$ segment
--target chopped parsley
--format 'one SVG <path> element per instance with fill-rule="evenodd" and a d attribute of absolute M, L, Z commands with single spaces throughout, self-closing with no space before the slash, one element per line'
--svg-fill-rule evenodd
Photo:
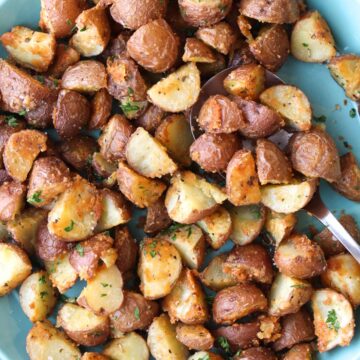
<path fill-rule="evenodd" d="M 337 333 L 340 328 L 340 324 L 339 321 L 337 317 L 336 311 L 333 309 L 329 311 L 328 312 L 326 322 L 327 325 L 329 329 L 332 329 L 336 331 Z"/>
<path fill-rule="evenodd" d="M 111 284 L 105 283 L 101 283 L 101 284 L 104 288 L 109 287 L 111 288 L 113 286 Z"/>
<path fill-rule="evenodd" d="M 68 232 L 72 231 L 74 227 L 75 224 L 73 220 L 71 220 L 70 225 L 64 228 L 65 231 Z"/>
<path fill-rule="evenodd" d="M 134 311 L 134 315 L 137 320 L 140 320 L 140 311 L 138 307 L 136 307 Z"/>
<path fill-rule="evenodd" d="M 349 111 L 349 114 L 351 118 L 355 118 L 356 116 L 356 110 L 357 109 L 353 108 Z"/>
<path fill-rule="evenodd" d="M 26 110 L 24 109 L 22 110 L 18 113 L 20 116 L 25 116 L 26 114 Z"/>
<path fill-rule="evenodd" d="M 261 211 L 259 207 L 255 206 L 251 209 L 252 216 L 253 214 L 254 219 L 260 219 L 261 217 Z"/>
<path fill-rule="evenodd" d="M 120 104 L 120 107 L 122 111 L 123 111 L 125 115 L 131 115 L 131 113 L 135 112 L 139 110 L 140 110 L 140 103 L 135 101 L 132 101 L 128 99 L 126 102 Z"/>
<path fill-rule="evenodd" d="M 77 299 L 77 297 L 69 297 L 63 294 L 60 294 L 60 300 L 63 302 L 72 303 L 76 303 Z"/>
<path fill-rule="evenodd" d="M 223 350 L 227 353 L 231 352 L 230 351 L 230 346 L 227 339 L 224 337 L 219 337 L 217 340 L 218 343 Z"/>
<path fill-rule="evenodd" d="M 55 87 L 58 87 L 59 83 L 59 80 L 57 79 L 53 79 L 53 83 Z"/>
<path fill-rule="evenodd" d="M 46 280 L 45 275 L 43 275 L 38 279 L 40 280 L 38 280 L 40 284 L 46 284 Z"/>
<path fill-rule="evenodd" d="M 205 354 L 205 355 L 198 359 L 199 360 L 210 360 L 209 354 Z"/>
<path fill-rule="evenodd" d="M 79 242 L 75 247 L 75 249 L 80 256 L 83 257 L 84 255 L 84 248 Z"/>
<path fill-rule="evenodd" d="M 153 259 L 156 255 L 157 254 L 155 250 L 151 250 L 150 253 L 151 257 L 153 257 Z"/>
<path fill-rule="evenodd" d="M 41 292 L 40 293 L 40 298 L 43 299 L 48 295 L 48 292 L 47 291 L 43 291 Z"/>
<path fill-rule="evenodd" d="M 307 47 L 310 46 L 306 43 L 302 43 L 302 44 L 303 47 Z"/>
<path fill-rule="evenodd" d="M 173 224 L 166 229 L 162 231 L 162 234 L 167 235 L 168 235 L 174 232 L 183 227 L 187 226 L 187 225 L 176 223 Z"/>
<path fill-rule="evenodd" d="M 134 90 L 130 87 L 128 87 L 128 95 L 130 96 L 134 94 Z"/>
<path fill-rule="evenodd" d="M 69 19 L 67 19 L 66 22 L 67 25 L 70 26 L 72 25 L 72 21 Z"/>
<path fill-rule="evenodd" d="M 103 294 L 102 292 L 101 297 L 106 297 L 108 295 L 104 293 Z"/>
<path fill-rule="evenodd" d="M 42 75 L 36 75 L 35 77 L 40 83 L 44 84 L 45 82 L 45 77 Z"/>
<path fill-rule="evenodd" d="M 32 194 L 33 195 L 26 200 L 31 204 L 41 203 L 43 201 L 40 197 L 42 192 L 40 189 L 39 191 L 35 192 L 36 193 Z"/>
<path fill-rule="evenodd" d="M 83 32 L 87 30 L 87 28 L 85 25 L 81 30 L 80 28 L 80 32 Z"/>
<path fill-rule="evenodd" d="M 12 127 L 16 127 L 18 124 L 17 120 L 15 116 L 6 116 L 5 118 L 5 122 L 8 123 L 6 124 Z"/>

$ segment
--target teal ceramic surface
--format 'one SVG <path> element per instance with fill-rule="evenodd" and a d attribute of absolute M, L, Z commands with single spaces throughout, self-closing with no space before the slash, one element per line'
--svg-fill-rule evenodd
<path fill-rule="evenodd" d="M 336 141 L 338 147 L 341 154 L 346 153 L 350 147 L 360 161 L 360 131 L 359 114 L 353 119 L 348 112 L 357 105 L 346 98 L 344 92 L 332 79 L 325 65 L 319 64 L 305 64 L 290 58 L 278 74 L 287 82 L 296 85 L 304 91 L 311 101 L 315 116 L 326 116 L 326 127 Z M 311 8 L 318 9 L 328 22 L 334 34 L 339 52 L 352 52 L 360 54 L 360 0 L 309 0 L 308 3 Z M 25 340 L 31 324 L 20 309 L 18 291 L 14 292 L 8 296 L 0 298 L 0 360 L 23 360 L 28 359 L 25 349 Z M 22 25 L 37 28 L 40 6 L 40 0 L 0 0 L 0 33 L 7 31 L 14 25 Z M 321 183 L 321 194 L 328 207 L 338 215 L 344 210 L 355 217 L 360 225 L 360 204 L 347 200 L 336 193 L 327 184 Z M 355 360 L 360 359 L 360 325 L 358 327 L 354 338 L 350 347 L 336 349 L 326 354 L 318 355 L 318 359 L 325 360 Z M 318 223 L 305 214 L 301 214 L 300 219 L 299 230 L 307 232 L 310 223 L 320 227 Z M 140 240 L 143 234 L 135 227 L 136 219 L 131 226 L 133 234 Z M 81 286 L 80 284 L 69 292 L 70 296 L 77 295 Z M 0 56 L 5 57 L 4 49 L 0 47 Z M 358 323 L 360 324 L 360 313 L 358 312 Z M 230 242 L 227 247 L 231 246 Z"/>

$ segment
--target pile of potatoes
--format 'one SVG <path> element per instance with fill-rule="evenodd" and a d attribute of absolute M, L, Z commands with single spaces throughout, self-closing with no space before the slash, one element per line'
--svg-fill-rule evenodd
<path fill-rule="evenodd" d="M 354 334 L 354 310 L 360 303 L 360 266 L 327 229 L 309 236 L 296 232 L 297 212 L 308 204 L 323 178 L 349 200 L 360 201 L 360 168 L 352 152 L 340 157 L 334 141 L 323 126 L 313 126 L 311 104 L 302 90 L 290 85 L 267 86 L 267 70 L 277 71 L 290 54 L 304 62 L 326 62 L 333 77 L 353 100 L 360 99 L 360 56 L 336 54 L 334 39 L 326 22 L 317 11 L 308 11 L 303 1 L 291 0 L 177 0 L 94 0 L 92 6 L 85 0 L 41 0 L 40 31 L 17 25 L 0 38 L 10 57 L 0 63 L 0 296 L 5 296 L 19 286 L 21 308 L 33 324 L 25 343 L 30 360 L 148 360 L 151 356 L 157 360 L 311 360 L 316 349 L 322 352 L 350 344 Z M 195 141 L 188 120 L 189 110 L 197 101 L 204 81 L 227 67 L 235 67 L 224 80 L 224 94 L 209 96 L 196 119 L 201 133 Z M 344 214 L 339 220 L 355 239 L 360 242 L 360 232 L 353 217 Z M 75 299 L 64 295 L 80 279 L 87 283 Z M 285 148 L 276 143 L 276 135 L 285 129 L 292 137 Z M 143 228 L 144 238 L 133 239 L 129 224 Z M 56 326 L 48 320 L 60 298 L 62 304 L 56 315 Z M 79 351 L 103 344 L 102 353 Z M 141 210 L 144 215 L 139 224 L 132 214 Z M 85 130 L 101 130 L 98 138 Z M 221 174 L 225 184 L 212 179 Z M 234 247 L 224 252 L 225 242 Z M 262 239 L 272 240 L 267 247 Z"/>

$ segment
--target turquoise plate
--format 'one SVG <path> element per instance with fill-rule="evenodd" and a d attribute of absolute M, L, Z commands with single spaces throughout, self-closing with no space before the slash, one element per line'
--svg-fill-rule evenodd
<path fill-rule="evenodd" d="M 315 116 L 325 115 L 327 119 L 326 126 L 336 142 L 341 154 L 346 153 L 350 147 L 360 161 L 360 133 L 359 114 L 354 118 L 350 117 L 349 112 L 352 108 L 356 108 L 356 104 L 345 97 L 343 90 L 333 81 L 325 65 L 301 63 L 293 59 L 289 59 L 279 74 L 285 81 L 298 86 L 306 93 L 312 104 Z M 320 11 L 328 22 L 334 34 L 339 52 L 352 52 L 360 54 L 360 0 L 308 0 L 309 6 Z M 18 291 L 14 291 L 13 293 L 0 299 L 0 360 L 23 360 L 28 359 L 25 348 L 25 340 L 31 324 L 23 313 L 19 305 Z M 0 0 L 0 33 L 7 31 L 14 25 L 23 25 L 36 28 L 38 22 L 40 7 L 40 0 Z M 360 225 L 360 206 L 342 197 L 331 189 L 327 184 L 321 183 L 321 193 L 328 207 L 338 215 L 344 210 L 355 217 Z M 341 360 L 345 359 L 354 360 L 360 359 L 360 330 L 358 325 L 356 334 L 350 346 L 346 348 L 339 348 L 317 357 L 322 360 Z M 310 223 L 319 226 L 319 224 L 303 213 L 300 217 L 299 230 L 307 231 Z M 143 234 L 134 226 L 137 220 L 132 223 L 132 232 L 139 240 Z M 79 292 L 79 285 L 69 292 L 69 296 L 73 296 Z M 5 58 L 5 51 L 0 45 L 0 56 Z M 360 311 L 356 319 L 360 322 Z"/>

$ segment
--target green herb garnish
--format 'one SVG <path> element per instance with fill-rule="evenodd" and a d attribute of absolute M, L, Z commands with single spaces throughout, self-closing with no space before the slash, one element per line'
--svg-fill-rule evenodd
<path fill-rule="evenodd" d="M 310 46 L 306 43 L 302 43 L 302 44 L 303 47 L 307 47 Z"/>
<path fill-rule="evenodd" d="M 129 100 L 127 102 L 123 103 L 120 104 L 120 107 L 122 111 L 123 111 L 125 115 L 129 115 L 130 113 L 135 112 L 141 109 L 138 102 L 134 102 Z"/>
<path fill-rule="evenodd" d="M 71 220 L 70 225 L 64 228 L 65 231 L 68 232 L 72 231 L 74 227 L 75 224 L 73 220 Z"/>
<path fill-rule="evenodd" d="M 151 257 L 153 257 L 153 259 L 156 255 L 157 254 L 155 250 L 151 250 L 150 253 Z"/>
<path fill-rule="evenodd" d="M 12 127 L 16 127 L 18 124 L 18 122 L 15 116 L 6 116 L 5 118 L 5 122 L 8 123 L 6 124 Z"/>
<path fill-rule="evenodd" d="M 80 28 L 80 32 L 83 32 L 87 30 L 87 28 L 85 25 L 81 30 Z"/>
<path fill-rule="evenodd" d="M 39 279 L 39 283 L 44 284 L 46 284 L 46 280 L 45 275 L 42 275 Z"/>
<path fill-rule="evenodd" d="M 48 295 L 48 292 L 47 291 L 43 291 L 41 292 L 40 293 L 40 298 L 43 299 Z"/>
<path fill-rule="evenodd" d="M 31 197 L 26 200 L 31 204 L 41 203 L 43 201 L 40 197 L 42 192 L 41 190 L 36 192 L 31 196 Z"/>
<path fill-rule="evenodd" d="M 227 353 L 231 352 L 230 351 L 230 346 L 227 339 L 224 337 L 219 337 L 217 340 L 218 343 L 223 350 Z"/>
<path fill-rule="evenodd" d="M 75 247 L 75 249 L 80 256 L 83 257 L 84 255 L 84 248 L 79 242 Z"/>
<path fill-rule="evenodd" d="M 329 311 L 328 312 L 326 322 L 327 325 L 329 329 L 332 329 L 336 331 L 337 333 L 340 328 L 340 324 L 337 318 L 337 315 L 335 310 L 333 309 Z"/>
<path fill-rule="evenodd" d="M 140 320 L 140 312 L 138 307 L 136 307 L 134 311 L 134 315 L 137 320 Z"/>
<path fill-rule="evenodd" d="M 60 301 L 70 303 L 76 303 L 77 299 L 77 297 L 69 297 L 63 294 L 60 294 Z"/>
<path fill-rule="evenodd" d="M 45 77 L 42 75 L 36 75 L 35 77 L 40 83 L 44 84 L 45 82 Z"/>
<path fill-rule="evenodd" d="M 72 25 L 72 21 L 69 19 L 67 19 L 66 22 L 67 25 L 70 26 Z"/>
<path fill-rule="evenodd" d="M 18 114 L 21 116 L 25 116 L 26 114 L 26 110 L 24 109 L 25 110 L 21 110 Z"/>

